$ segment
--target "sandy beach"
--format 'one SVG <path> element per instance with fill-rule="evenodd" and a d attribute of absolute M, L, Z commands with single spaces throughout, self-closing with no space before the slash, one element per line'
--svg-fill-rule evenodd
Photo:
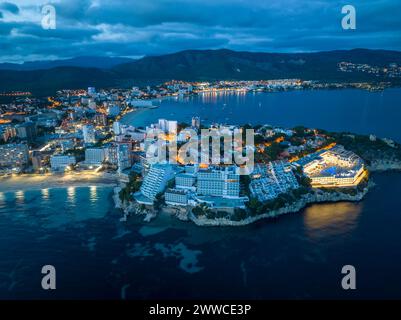
<path fill-rule="evenodd" d="M 61 174 L 47 174 L 43 175 L 35 174 L 29 175 L 29 174 L 14 176 L 0 177 L 0 192 L 9 192 L 33 190 L 52 188 L 74 187 L 95 186 L 116 186 L 118 181 L 114 175 L 105 173 L 85 172 L 73 173 Z"/>

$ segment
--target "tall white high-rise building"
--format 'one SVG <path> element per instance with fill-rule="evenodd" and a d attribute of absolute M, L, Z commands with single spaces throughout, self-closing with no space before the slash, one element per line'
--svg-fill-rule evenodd
<path fill-rule="evenodd" d="M 113 131 L 115 135 L 120 135 L 121 133 L 121 126 L 120 122 L 116 121 L 113 124 Z"/>
<path fill-rule="evenodd" d="M 199 129 L 200 127 L 200 118 L 198 117 L 192 117 L 191 124 L 192 127 Z"/>
<path fill-rule="evenodd" d="M 82 128 L 83 134 L 83 138 L 85 143 L 96 143 L 96 136 L 94 127 L 91 125 L 84 125 Z"/>
<path fill-rule="evenodd" d="M 90 98 L 92 99 L 88 99 L 88 107 L 93 110 L 97 109 L 96 108 L 96 101 L 95 103 L 94 99 Z"/>
<path fill-rule="evenodd" d="M 116 145 L 110 145 L 106 147 L 105 148 L 105 161 L 106 161 L 111 164 L 116 165 L 118 164 L 118 149 Z"/>
<path fill-rule="evenodd" d="M 166 188 L 168 181 L 174 177 L 175 173 L 173 166 L 166 164 L 155 164 L 151 166 L 149 171 L 144 178 L 144 180 L 140 190 L 140 195 L 136 196 L 137 202 L 153 202 L 159 192 L 161 192 Z"/>
<path fill-rule="evenodd" d="M 159 119 L 158 122 L 158 128 L 163 131 L 167 133 L 167 132 L 175 134 L 176 132 L 177 134 L 177 121 L 171 121 L 164 119 Z"/>
<path fill-rule="evenodd" d="M 50 162 L 52 170 L 65 170 L 68 166 L 73 165 L 76 163 L 76 159 L 74 156 L 62 155 L 54 155 L 50 157 Z"/>
<path fill-rule="evenodd" d="M 101 148 L 89 148 L 85 150 L 85 163 L 92 165 L 100 165 L 105 160 L 106 154 L 105 149 Z"/>
<path fill-rule="evenodd" d="M 167 124 L 167 131 L 170 133 L 176 134 L 177 132 L 177 121 L 168 121 Z"/>
<path fill-rule="evenodd" d="M 130 167 L 132 165 L 131 160 L 131 152 L 130 145 L 128 144 L 118 144 L 117 147 L 117 161 L 118 169 L 120 172 L 125 169 Z"/>
<path fill-rule="evenodd" d="M 235 166 L 231 167 L 204 170 L 200 170 L 197 175 L 198 179 L 197 184 L 197 193 L 201 195 L 206 195 L 226 197 L 239 197 L 240 187 L 240 177 L 235 171 Z"/>
<path fill-rule="evenodd" d="M 88 87 L 88 91 L 87 89 L 88 95 L 95 95 L 96 94 L 96 90 L 95 87 Z"/>
<path fill-rule="evenodd" d="M 163 119 L 159 119 L 158 122 L 158 128 L 163 131 L 166 131 L 166 124 L 167 120 Z"/>

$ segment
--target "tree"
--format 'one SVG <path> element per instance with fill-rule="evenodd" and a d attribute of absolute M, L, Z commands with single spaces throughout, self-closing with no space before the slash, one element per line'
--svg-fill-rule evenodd
<path fill-rule="evenodd" d="M 244 209 L 239 208 L 235 208 L 234 213 L 232 216 L 232 220 L 239 221 L 246 219 L 248 215 L 246 210 Z"/>
<path fill-rule="evenodd" d="M 153 205 L 155 210 L 159 210 L 161 207 L 163 203 L 163 194 L 164 193 L 160 192 L 156 195 L 154 202 L 154 204 Z"/>
<path fill-rule="evenodd" d="M 132 172 L 129 177 L 129 181 L 125 186 L 120 192 L 119 194 L 121 201 L 130 201 L 131 199 L 131 194 L 136 192 L 139 191 L 142 184 L 142 182 L 140 179 L 140 175 L 134 172 Z"/>
<path fill-rule="evenodd" d="M 302 126 L 297 126 L 293 128 L 294 131 L 296 136 L 300 137 L 304 137 L 305 135 L 305 133 L 306 127 Z"/>
<path fill-rule="evenodd" d="M 245 195 L 249 195 L 250 193 L 249 185 L 251 181 L 251 177 L 250 179 L 249 175 L 241 175 L 240 178 L 240 182 L 242 187 L 245 194 Z"/>
<path fill-rule="evenodd" d="M 283 150 L 283 148 L 279 145 L 280 144 L 275 142 L 270 145 L 270 146 L 265 148 L 264 152 L 266 156 L 268 156 L 270 160 L 275 161 L 273 160 L 277 160 L 278 157 Z"/>
<path fill-rule="evenodd" d="M 247 204 L 250 210 L 251 210 L 256 212 L 258 208 L 262 204 L 257 200 L 259 199 L 254 198 L 250 198 L 249 202 Z"/>
<path fill-rule="evenodd" d="M 170 179 L 167 183 L 167 188 L 173 188 L 175 184 L 175 179 L 173 178 L 174 179 Z"/>
<path fill-rule="evenodd" d="M 259 134 L 255 134 L 254 137 L 254 141 L 255 145 L 262 144 L 264 141 L 265 140 L 263 136 Z"/>

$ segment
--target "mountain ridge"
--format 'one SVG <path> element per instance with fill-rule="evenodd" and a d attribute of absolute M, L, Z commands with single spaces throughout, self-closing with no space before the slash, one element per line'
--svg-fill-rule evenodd
<path fill-rule="evenodd" d="M 109 69 L 119 64 L 126 63 L 134 61 L 134 59 L 122 57 L 114 57 L 92 56 L 78 56 L 73 58 L 65 59 L 47 60 L 27 61 L 20 64 L 18 63 L 0 63 L 0 70 L 28 71 L 41 70 L 54 68 L 59 67 L 81 67 L 105 69 Z"/>
<path fill-rule="evenodd" d="M 152 84 L 173 79 L 177 80 L 200 81 L 227 80 L 255 80 L 293 78 L 300 78 L 306 80 L 318 80 L 334 82 L 390 81 L 365 73 L 358 72 L 348 73 L 338 71 L 338 63 L 343 61 L 382 67 L 394 62 L 401 66 L 401 51 L 361 49 L 295 53 L 280 53 L 236 51 L 225 49 L 217 50 L 187 50 L 174 53 L 154 56 L 148 56 L 129 62 L 115 65 L 109 68 L 72 67 L 68 66 L 39 70 L 20 71 L 12 70 L 0 70 L 0 91 L 13 91 L 20 90 L 43 94 L 48 94 L 60 89 L 84 88 L 89 86 L 108 87 L 116 86 L 127 87 L 134 85 Z M 394 83 L 400 86 L 400 79 L 390 79 Z"/>

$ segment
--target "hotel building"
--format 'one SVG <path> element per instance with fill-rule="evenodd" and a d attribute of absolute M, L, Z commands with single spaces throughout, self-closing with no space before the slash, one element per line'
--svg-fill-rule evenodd
<path fill-rule="evenodd" d="M 105 149 L 103 148 L 89 148 L 85 150 L 85 163 L 89 165 L 100 165 L 105 160 L 106 154 Z"/>
<path fill-rule="evenodd" d="M 60 171 L 65 170 L 68 166 L 73 165 L 76 163 L 76 159 L 74 156 L 60 155 L 54 155 L 50 157 L 50 161 L 51 169 L 56 171 Z"/>
<path fill-rule="evenodd" d="M 288 162 L 280 161 L 275 161 L 268 164 L 260 164 L 256 165 L 251 176 L 252 181 L 251 181 L 249 186 L 252 196 L 256 198 L 261 202 L 275 199 L 278 195 L 300 187 L 295 176 Z"/>
<path fill-rule="evenodd" d="M 131 158 L 131 144 L 125 143 L 119 143 L 117 146 L 117 163 L 119 172 L 120 172 L 125 169 L 131 167 L 132 163 Z"/>
<path fill-rule="evenodd" d="M 83 139 L 85 143 L 90 144 L 96 143 L 96 136 L 95 131 L 92 125 L 84 125 L 82 128 L 83 135 Z"/>
<path fill-rule="evenodd" d="M 28 164 L 29 159 L 28 146 L 25 144 L 6 144 L 4 145 L 0 145 L 0 167 L 16 167 L 21 168 Z"/>
<path fill-rule="evenodd" d="M 224 197 L 239 197 L 240 187 L 240 177 L 235 170 L 235 166 L 230 167 L 202 170 L 200 170 L 197 175 L 198 180 L 197 183 L 197 195 L 206 195 Z"/>
<path fill-rule="evenodd" d="M 152 204 L 157 194 L 161 192 L 166 188 L 168 181 L 173 178 L 176 172 L 172 165 L 166 164 L 155 164 L 151 166 L 149 171 L 144 178 L 142 185 L 139 192 L 135 194 L 135 198 L 138 203 L 148 204 Z"/>
<path fill-rule="evenodd" d="M 352 152 L 344 149 L 343 146 L 338 145 L 320 154 L 319 156 L 311 158 L 311 161 L 303 163 L 303 171 L 311 180 L 312 187 L 356 187 L 366 175 L 366 171 L 362 159 Z"/>
<path fill-rule="evenodd" d="M 163 131 L 167 133 L 167 132 L 169 133 L 176 134 L 177 132 L 177 121 L 171 121 L 164 119 L 159 119 L 158 122 L 158 128 Z"/>
<path fill-rule="evenodd" d="M 184 206 L 188 205 L 189 195 L 187 191 L 186 190 L 172 189 L 167 189 L 165 193 L 165 200 L 166 204 L 176 206 Z"/>

